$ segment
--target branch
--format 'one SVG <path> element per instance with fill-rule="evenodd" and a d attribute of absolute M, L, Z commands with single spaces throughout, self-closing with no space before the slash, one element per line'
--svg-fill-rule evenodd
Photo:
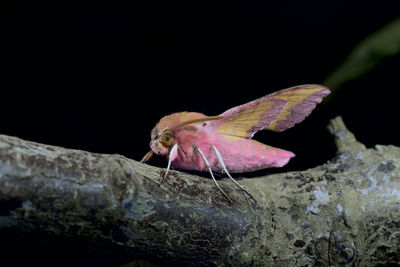
<path fill-rule="evenodd" d="M 69 249 L 81 242 L 91 245 L 95 255 L 109 255 L 113 264 L 141 259 L 154 263 L 210 265 L 301 265 L 321 265 L 354 264 L 363 266 L 400 263 L 399 233 L 400 223 L 398 218 L 400 198 L 400 148 L 392 146 L 378 146 L 368 149 L 357 141 L 338 117 L 330 122 L 329 130 L 335 137 L 339 156 L 326 164 L 304 171 L 275 174 L 238 181 L 250 191 L 257 200 L 257 206 L 229 180 L 223 178 L 219 183 L 235 203 L 229 204 L 210 179 L 172 170 L 165 184 L 160 183 L 164 170 L 116 155 L 104 155 L 35 143 L 8 136 L 0 136 L 0 233 L 17 233 L 23 241 L 29 238 L 48 238 L 52 244 L 69 239 L 68 256 L 74 258 Z M 6 237 L 0 242 L 11 242 Z"/>

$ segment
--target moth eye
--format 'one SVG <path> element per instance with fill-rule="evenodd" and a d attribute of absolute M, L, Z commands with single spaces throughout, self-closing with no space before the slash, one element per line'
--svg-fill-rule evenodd
<path fill-rule="evenodd" d="M 165 132 L 161 135 L 160 142 L 163 146 L 168 147 L 172 146 L 172 145 L 174 141 L 174 137 L 173 133 L 167 131 Z"/>

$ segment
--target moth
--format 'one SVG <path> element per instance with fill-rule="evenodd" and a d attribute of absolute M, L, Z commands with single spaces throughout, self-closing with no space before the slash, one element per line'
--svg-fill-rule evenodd
<path fill-rule="evenodd" d="M 217 116 L 208 116 L 195 112 L 181 112 L 168 115 L 162 118 L 151 131 L 150 151 L 144 156 L 141 162 L 146 162 L 154 154 L 168 157 L 167 169 L 162 180 L 164 182 L 171 167 L 187 170 L 208 171 L 217 187 L 228 201 L 233 202 L 218 184 L 212 172 L 225 173 L 238 187 L 254 199 L 252 195 L 232 177 L 230 173 L 243 173 L 273 167 L 281 167 L 287 164 L 295 154 L 289 151 L 267 145 L 252 139 L 255 133 L 264 129 L 280 132 L 290 128 L 304 120 L 324 97 L 331 92 L 328 88 L 320 85 L 310 84 L 297 86 L 278 91 L 250 102 L 230 109 Z"/>

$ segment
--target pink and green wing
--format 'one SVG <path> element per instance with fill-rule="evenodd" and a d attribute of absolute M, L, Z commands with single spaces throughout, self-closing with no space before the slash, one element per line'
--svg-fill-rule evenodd
<path fill-rule="evenodd" d="M 210 122 L 207 126 L 210 131 L 214 131 L 220 135 L 215 145 L 219 149 L 228 169 L 232 172 L 244 172 L 273 167 L 281 167 L 287 164 L 290 159 L 295 156 L 292 152 L 266 145 L 251 139 L 256 132 L 263 129 L 266 129 L 279 132 L 292 127 L 303 120 L 310 114 L 317 104 L 321 102 L 324 96 L 330 93 L 329 89 L 320 85 L 301 85 L 282 90 L 237 107 L 232 108 L 222 113 L 223 119 Z"/>
<path fill-rule="evenodd" d="M 303 120 L 310 114 L 317 104 L 321 102 L 323 98 L 330 93 L 329 89 L 320 85 L 301 85 L 279 91 L 245 104 L 230 109 L 221 114 L 225 118 L 217 121 L 210 122 L 209 126 L 218 132 L 225 135 L 235 136 L 247 138 L 251 138 L 258 130 L 266 129 L 279 132 L 292 127 Z"/>

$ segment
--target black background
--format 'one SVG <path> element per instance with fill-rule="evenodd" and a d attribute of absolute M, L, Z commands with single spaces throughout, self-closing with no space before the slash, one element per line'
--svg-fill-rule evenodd
<path fill-rule="evenodd" d="M 180 111 L 195 111 L 215 116 L 227 109 L 284 88 L 305 83 L 320 83 L 338 66 L 357 43 L 398 16 L 395 4 L 385 3 L 381 5 L 352 2 L 309 2 L 305 4 L 301 1 L 254 4 L 187 4 L 153 3 L 145 5 L 93 1 L 72 4 L 56 3 L 36 4 L 7 3 L 2 11 L 2 23 L 4 27 L 1 69 L 1 84 L 2 96 L 0 132 L 33 141 L 102 153 L 117 153 L 138 160 L 149 150 L 150 131 L 161 116 Z M 277 134 L 268 132 L 258 133 L 254 138 L 268 144 L 291 150 L 298 155 L 286 168 L 302 169 L 320 164 L 333 156 L 335 152 L 332 139 L 325 130 L 328 119 L 341 114 L 349 127 L 366 146 L 377 144 L 399 144 L 396 132 L 397 100 L 394 96 L 399 87 L 397 80 L 399 57 L 394 57 L 385 61 L 375 70 L 367 76 L 346 84 L 330 102 L 316 110 L 305 122 L 283 133 Z M 165 165 L 164 161 L 153 160 L 150 164 Z"/>
<path fill-rule="evenodd" d="M 2 2 L 1 17 L 2 32 L 1 37 L 1 113 L 0 133 L 38 142 L 101 153 L 116 153 L 138 160 L 149 150 L 150 131 L 162 116 L 178 111 L 195 111 L 214 116 L 234 106 L 242 104 L 277 90 L 304 83 L 320 83 L 342 62 L 357 43 L 398 16 L 397 2 L 331 1 L 282 1 L 259 4 L 244 3 L 210 4 L 189 1 L 185 4 L 147 2 L 147 4 L 107 2 L 100 1 L 82 2 L 25 3 L 12 1 Z M 378 68 L 362 78 L 346 83 L 330 101 L 321 105 L 302 124 L 282 133 L 260 132 L 254 138 L 264 143 L 293 151 L 297 156 L 285 167 L 277 171 L 300 170 L 321 164 L 335 155 L 334 143 L 326 128 L 329 119 L 341 114 L 347 125 L 360 141 L 370 147 L 376 144 L 400 144 L 398 136 L 398 74 L 400 58 L 396 56 L 382 61 Z M 148 164 L 166 166 L 165 160 L 155 159 Z"/>

